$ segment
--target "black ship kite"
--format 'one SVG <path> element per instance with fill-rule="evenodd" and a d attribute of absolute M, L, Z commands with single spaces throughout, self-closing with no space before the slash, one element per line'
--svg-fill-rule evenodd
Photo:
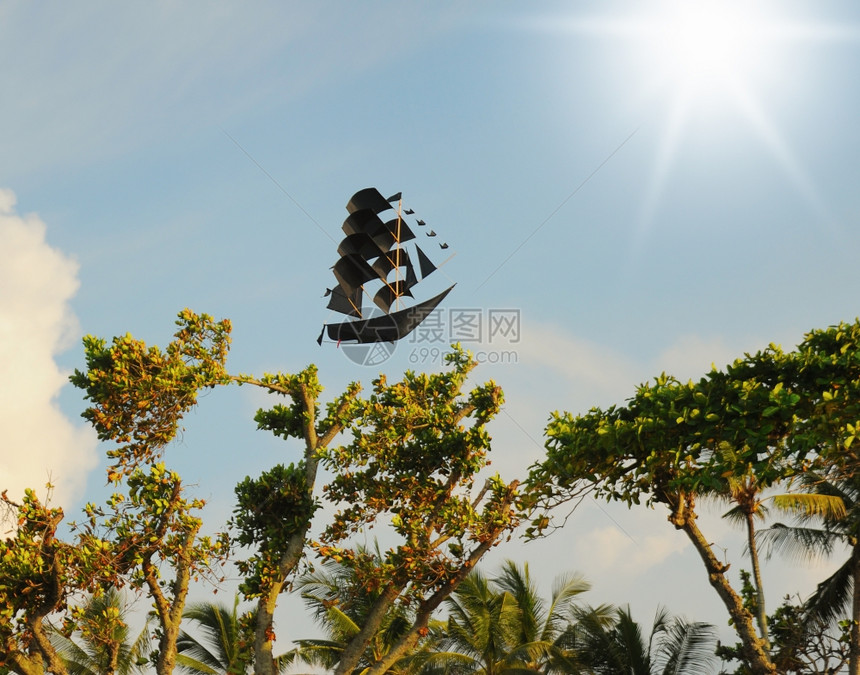
<path fill-rule="evenodd" d="M 351 317 L 348 321 L 324 325 L 317 341 L 320 345 L 326 332 L 330 340 L 363 343 L 394 342 L 408 335 L 433 311 L 452 289 L 453 285 L 433 297 L 404 308 L 405 298 L 414 298 L 413 289 L 438 268 L 417 244 L 412 255 L 404 244 L 415 239 L 415 235 L 404 218 L 411 210 L 402 211 L 401 193 L 386 198 L 374 187 L 355 192 L 346 206 L 349 215 L 341 226 L 346 236 L 338 247 L 339 259 L 332 268 L 338 284 L 332 289 L 327 289 L 328 308 Z M 363 308 L 364 295 L 369 296 L 378 310 Z"/>

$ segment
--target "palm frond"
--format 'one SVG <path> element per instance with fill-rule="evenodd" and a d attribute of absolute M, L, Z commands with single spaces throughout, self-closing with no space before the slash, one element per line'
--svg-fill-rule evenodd
<path fill-rule="evenodd" d="M 208 643 L 214 648 L 217 653 L 212 655 L 220 664 L 229 663 L 232 659 L 238 636 L 238 619 L 237 614 L 238 596 L 236 596 L 232 610 L 225 606 L 211 603 L 198 603 L 190 605 L 183 614 L 183 618 L 194 621 Z M 186 638 L 196 641 L 186 634 Z"/>
<path fill-rule="evenodd" d="M 329 640 L 317 639 L 305 639 L 294 641 L 298 646 L 297 648 L 288 652 L 285 656 L 294 660 L 298 659 L 309 665 L 316 666 L 320 666 L 327 669 L 331 669 L 336 665 L 339 660 L 344 647 L 344 643 Z"/>
<path fill-rule="evenodd" d="M 183 670 L 190 672 L 217 672 L 224 670 L 222 661 L 195 638 L 182 630 L 177 639 L 177 664 L 181 666 Z M 180 662 L 179 656 L 183 657 Z"/>
<path fill-rule="evenodd" d="M 589 590 L 591 586 L 581 574 L 567 574 L 556 578 L 553 584 L 551 599 L 540 638 L 544 640 L 555 640 L 573 620 L 573 614 L 572 610 L 579 595 Z"/>
<path fill-rule="evenodd" d="M 780 553 L 789 558 L 804 562 L 814 561 L 830 555 L 838 543 L 843 539 L 842 535 L 820 528 L 799 527 L 786 525 L 782 523 L 776 523 L 767 528 L 756 532 L 756 541 L 766 553 L 768 560 L 775 553 Z"/>
<path fill-rule="evenodd" d="M 617 612 L 617 619 L 614 629 L 617 647 L 623 650 L 632 675 L 650 675 L 649 650 L 643 639 L 641 628 L 638 623 L 633 620 L 629 607 L 625 609 L 619 608 Z M 659 608 L 654 623 L 654 631 L 661 630 L 664 619 Z"/>
<path fill-rule="evenodd" d="M 652 672 L 655 667 L 661 675 L 707 675 L 713 672 L 713 664 L 716 658 L 715 651 L 717 636 L 716 629 L 713 625 L 701 622 L 691 623 L 682 618 L 674 618 L 662 633 L 656 652 L 652 652 Z"/>
<path fill-rule="evenodd" d="M 575 647 L 577 660 L 585 665 L 589 672 L 604 674 L 628 672 L 625 656 L 619 647 L 614 628 L 618 608 L 611 608 L 611 612 L 606 612 L 604 608 L 597 609 L 585 606 L 576 609 L 575 640 Z"/>
<path fill-rule="evenodd" d="M 86 651 L 73 641 L 58 633 L 51 634 L 51 642 L 65 664 L 70 675 L 99 675 L 99 669 L 98 664 L 94 663 L 91 654 Z"/>
<path fill-rule="evenodd" d="M 206 675 L 218 675 L 221 671 L 213 668 L 209 665 L 197 659 L 190 656 L 187 653 L 181 652 L 176 655 L 176 665 L 182 670 L 186 672 L 197 673 L 202 673 Z"/>
<path fill-rule="evenodd" d="M 841 496 L 829 494 L 799 493 L 791 493 L 787 494 L 776 495 L 771 498 L 775 506 L 782 511 L 793 513 L 799 513 L 806 516 L 817 516 L 832 520 L 842 520 L 847 514 L 845 502 Z"/>
<path fill-rule="evenodd" d="M 330 636 L 336 640 L 346 641 L 356 634 L 360 629 L 356 622 L 340 608 L 336 606 L 328 607 L 326 615 L 327 619 L 326 628 L 330 632 Z"/>
<path fill-rule="evenodd" d="M 149 635 L 148 622 L 133 643 L 128 643 L 129 629 L 124 617 L 127 608 L 122 595 L 116 588 L 109 587 L 99 594 L 90 596 L 83 606 L 84 620 L 75 634 L 80 640 L 80 644 L 52 630 L 50 639 L 71 675 L 91 675 L 100 674 L 112 668 L 111 659 L 111 650 L 116 649 L 116 672 L 120 675 L 126 675 L 145 671 L 140 662 L 148 656 Z"/>
<path fill-rule="evenodd" d="M 543 601 L 540 597 L 534 584 L 531 579 L 527 563 L 520 568 L 513 560 L 506 560 L 503 566 L 501 575 L 493 580 L 494 587 L 511 595 L 517 610 L 519 626 L 515 630 L 519 633 L 518 640 L 523 641 L 534 640 L 538 635 L 543 619 Z"/>
<path fill-rule="evenodd" d="M 846 562 L 829 577 L 823 581 L 819 583 L 815 591 L 806 602 L 804 606 L 808 619 L 826 624 L 843 619 L 850 615 L 851 606 L 853 595 L 853 559 L 849 558 Z"/>
<path fill-rule="evenodd" d="M 743 526 L 747 523 L 747 512 L 740 506 L 736 505 L 723 514 L 722 518 L 727 520 L 734 525 Z M 763 504 L 758 502 L 754 515 L 755 519 L 762 520 L 768 515 L 768 508 Z"/>
<path fill-rule="evenodd" d="M 424 661 L 421 671 L 422 675 L 451 675 L 455 673 L 465 673 L 480 672 L 480 664 L 472 657 L 466 654 L 455 651 L 443 651 L 430 653 Z"/>

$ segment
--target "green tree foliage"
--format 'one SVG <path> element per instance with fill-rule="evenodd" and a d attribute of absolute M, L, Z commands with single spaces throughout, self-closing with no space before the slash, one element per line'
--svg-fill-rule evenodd
<path fill-rule="evenodd" d="M 576 629 L 578 596 L 590 587 L 580 576 L 562 576 L 555 581 L 549 603 L 540 597 L 530 576 L 527 565 L 520 567 L 508 560 L 497 578 L 490 579 L 477 570 L 471 573 L 447 601 L 448 619 L 438 638 L 440 649 L 429 655 L 422 672 L 426 675 L 481 673 L 485 675 L 496 675 L 520 673 L 581 673 Z M 607 607 L 593 611 L 596 616 L 606 612 Z"/>
<path fill-rule="evenodd" d="M 356 580 L 354 568 L 328 559 L 314 571 L 301 575 L 295 585 L 313 615 L 315 622 L 325 631 L 325 638 L 296 640 L 298 647 L 292 652 L 295 658 L 307 664 L 333 670 L 339 661 L 343 650 L 359 632 L 365 620 L 381 593 L 381 589 L 370 592 Z M 386 614 L 380 627 L 369 643 L 352 672 L 356 675 L 369 668 L 385 656 L 410 628 L 414 620 L 414 611 L 412 607 L 400 604 Z M 421 638 L 417 647 L 390 667 L 387 672 L 393 675 L 403 675 L 416 672 L 427 649 L 429 635 Z M 361 551 L 379 559 L 381 554 L 377 547 L 375 551 Z"/>
<path fill-rule="evenodd" d="M 275 638 L 273 619 L 279 595 L 287 588 L 287 580 L 296 570 L 305 550 L 307 536 L 317 504 L 314 492 L 317 472 L 322 454 L 337 435 L 350 423 L 360 387 L 354 383 L 321 414 L 318 400 L 322 390 L 315 367 L 311 366 L 297 375 L 269 374 L 258 380 L 249 376 L 236 377 L 240 383 L 259 386 L 276 396 L 287 398 L 288 404 L 277 404 L 271 410 L 259 410 L 255 418 L 259 427 L 287 440 L 296 438 L 303 447 L 301 459 L 287 466 L 279 464 L 256 479 L 246 477 L 236 488 L 237 503 L 232 521 L 236 542 L 253 550 L 252 556 L 237 563 L 245 577 L 241 588 L 247 598 L 257 598 L 254 656 L 256 674 L 273 675 L 278 671 L 272 649 Z"/>
<path fill-rule="evenodd" d="M 164 352 L 156 346 L 148 346 L 130 335 L 114 338 L 110 346 L 102 339 L 91 336 L 84 337 L 86 372 L 76 370 L 70 379 L 75 386 L 85 391 L 85 396 L 92 403 L 82 414 L 95 428 L 101 440 L 116 442 L 120 446 L 107 452 L 116 461 L 109 469 L 109 479 L 113 481 L 139 465 L 156 461 L 165 447 L 175 436 L 184 414 L 195 405 L 199 390 L 231 382 L 225 366 L 230 340 L 231 323 L 227 320 L 216 322 L 207 314 L 198 315 L 185 308 L 176 322 L 179 329 Z"/>
<path fill-rule="evenodd" d="M 710 582 L 725 605 L 742 642 L 743 657 L 753 673 L 773 673 L 776 669 L 769 655 L 760 579 L 755 579 L 759 589 L 758 616 L 761 634 L 757 634 L 751 613 L 725 575 L 727 567 L 714 554 L 707 537 L 698 529 L 696 501 L 718 495 L 733 503 L 748 523 L 751 555 L 756 556 L 753 522 L 763 491 L 802 473 L 817 472 L 829 480 L 853 480 L 857 473 L 860 444 L 856 443 L 860 424 L 860 321 L 810 332 L 794 352 L 786 353 L 774 345 L 756 354 L 747 355 L 722 370 L 714 369 L 697 382 L 682 383 L 664 374 L 639 388 L 626 405 L 592 410 L 582 416 L 556 412 L 547 428 L 547 459 L 532 469 L 528 492 L 537 503 L 549 508 L 592 491 L 607 499 L 629 504 L 659 504 L 667 508 L 670 522 L 685 533 L 701 556 Z M 530 534 L 537 535 L 551 525 L 546 511 L 534 520 Z M 860 627 L 853 636 L 852 674 L 860 661 Z"/>
<path fill-rule="evenodd" d="M 129 675 L 147 672 L 151 650 L 151 645 L 148 622 L 132 642 L 126 618 L 126 608 L 120 592 L 114 588 L 109 588 L 100 594 L 90 596 L 84 604 L 71 608 L 71 614 L 74 619 L 67 622 L 66 630 L 52 633 L 51 640 L 66 665 L 70 675 Z"/>
<path fill-rule="evenodd" d="M 582 612 L 575 627 L 580 660 L 585 667 L 584 672 L 595 675 L 616 675 L 622 673 L 633 675 L 707 675 L 713 672 L 716 641 L 714 626 L 703 623 L 691 623 L 680 617 L 673 617 L 663 608 L 658 609 L 649 635 L 645 635 L 641 626 L 632 618 L 629 607 L 616 609 L 612 618 L 608 620 L 603 612 Z"/>
<path fill-rule="evenodd" d="M 480 489 L 475 484 L 477 475 L 486 464 L 491 440 L 484 426 L 497 414 L 503 399 L 501 389 L 492 381 L 476 387 L 466 394 L 461 391 L 470 372 L 478 365 L 469 354 L 458 348 L 447 356 L 449 370 L 429 375 L 406 372 L 402 381 L 390 385 L 384 377 L 375 380 L 372 395 L 357 402 L 358 409 L 351 427 L 352 443 L 325 452 L 321 460 L 335 476 L 324 492 L 339 509 L 315 546 L 319 555 L 351 567 L 357 580 L 369 594 L 380 592 L 359 630 L 342 652 L 335 673 L 339 675 L 353 671 L 389 612 L 404 602 L 415 609 L 413 624 L 388 653 L 367 671 L 371 675 L 384 672 L 413 648 L 422 634 L 426 634 L 431 615 L 465 578 L 483 556 L 520 522 L 514 505 L 519 482 L 505 483 L 496 475 L 486 480 Z M 386 520 L 400 543 L 386 549 L 379 558 L 350 545 L 350 537 Z"/>

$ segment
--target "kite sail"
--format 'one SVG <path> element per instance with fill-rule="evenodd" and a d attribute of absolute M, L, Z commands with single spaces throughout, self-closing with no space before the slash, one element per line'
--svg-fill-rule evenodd
<path fill-rule="evenodd" d="M 373 186 L 359 191 L 352 196 L 346 207 L 349 214 L 342 226 L 345 236 L 337 249 L 340 257 L 332 268 L 337 285 L 324 294 L 329 298 L 328 309 L 353 317 L 353 320 L 324 325 L 317 342 L 321 344 L 325 334 L 333 341 L 352 341 L 360 343 L 394 342 L 408 335 L 439 305 L 452 289 L 453 285 L 427 300 L 405 307 L 405 298 L 415 298 L 412 290 L 438 268 L 418 245 L 412 246 L 412 255 L 405 244 L 417 238 L 403 216 L 415 213 L 410 209 L 402 210 L 401 192 L 386 198 Z M 363 308 L 364 296 L 370 297 L 376 308 Z M 426 224 L 418 219 L 418 226 Z"/>

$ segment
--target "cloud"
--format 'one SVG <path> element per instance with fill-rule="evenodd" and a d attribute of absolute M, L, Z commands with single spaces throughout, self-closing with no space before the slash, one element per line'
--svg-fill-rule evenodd
<path fill-rule="evenodd" d="M 638 532 L 635 541 L 615 526 L 608 526 L 592 530 L 580 537 L 578 543 L 583 549 L 591 552 L 591 562 L 594 567 L 611 576 L 622 576 L 629 581 L 665 562 L 667 558 L 684 550 L 688 545 L 688 541 L 669 526 L 665 525 L 659 530 L 649 533 Z"/>
<path fill-rule="evenodd" d="M 36 215 L 20 216 L 15 211 L 16 198 L 12 191 L 0 188 L 0 343 L 0 425 L 3 451 L 0 455 L 0 489 L 7 489 L 11 498 L 19 499 L 25 488 L 32 487 L 43 498 L 48 480 L 56 487 L 51 500 L 56 504 L 67 503 L 81 492 L 88 471 L 96 464 L 96 438 L 91 430 L 73 425 L 58 407 L 57 398 L 68 377 L 54 361 L 54 356 L 69 345 L 70 338 L 77 334 L 77 324 L 67 304 L 78 288 L 77 264 L 45 242 L 46 226 Z"/>
<path fill-rule="evenodd" d="M 4 147 L 0 170 L 18 175 L 41 168 L 76 167 L 138 148 L 153 140 L 162 144 L 167 136 L 196 133 L 202 128 L 228 125 L 238 114 L 268 109 L 306 94 L 325 83 L 365 69 L 419 47 L 437 30 L 445 30 L 448 18 L 463 13 L 461 7 L 428 15 L 418 9 L 377 7 L 324 3 L 262 3 L 258 5 L 223 5 L 216 9 L 204 3 L 157 3 L 157 7 L 116 6 L 112 3 L 96 2 L 86 7 L 59 8 L 48 26 L 32 8 L 21 5 L 9 10 L 0 22 L 0 90 L 17 93 L 0 107 L 0 139 Z M 35 41 L 41 46 L 37 51 L 29 47 Z"/>
<path fill-rule="evenodd" d="M 585 410 L 593 406 L 620 403 L 632 396 L 638 384 L 651 380 L 663 371 L 683 381 L 699 378 L 709 372 L 712 364 L 722 368 L 747 352 L 762 348 L 767 343 L 755 344 L 755 339 L 747 338 L 745 344 L 729 345 L 722 336 L 701 336 L 695 333 L 680 335 L 669 345 L 653 358 L 636 360 L 609 347 L 568 334 L 562 328 L 549 324 L 531 324 L 528 336 L 516 346 L 519 357 L 518 364 L 549 369 L 553 374 L 552 379 L 566 381 L 578 404 L 581 398 Z M 580 410 L 569 406 L 569 402 L 563 401 L 566 410 Z"/>
<path fill-rule="evenodd" d="M 681 381 L 685 381 L 689 379 L 697 380 L 710 371 L 712 364 L 721 369 L 727 364 L 742 356 L 744 350 L 730 348 L 721 337 L 704 338 L 694 334 L 688 334 L 679 337 L 654 360 L 655 372 L 664 371 L 673 375 Z"/>
<path fill-rule="evenodd" d="M 518 357 L 515 365 L 507 366 L 499 377 L 512 391 L 518 388 L 510 385 L 514 382 L 527 385 L 520 389 L 529 392 L 534 404 L 541 406 L 541 416 L 543 420 L 552 407 L 582 413 L 592 407 L 619 403 L 632 395 L 642 369 L 623 355 L 605 346 L 567 334 L 557 326 L 532 322 L 522 341 L 513 345 Z M 517 382 L 523 378 L 527 379 L 525 383 Z"/>

